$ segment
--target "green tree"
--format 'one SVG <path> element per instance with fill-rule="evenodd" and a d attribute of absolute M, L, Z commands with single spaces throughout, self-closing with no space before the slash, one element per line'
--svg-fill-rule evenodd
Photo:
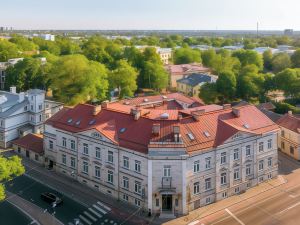
<path fill-rule="evenodd" d="M 274 80 L 275 83 L 277 88 L 284 91 L 285 93 L 285 95 L 295 97 L 299 95 L 299 87 L 300 83 L 299 82 L 300 78 L 300 74 L 299 70 L 293 69 L 286 69 L 280 72 L 275 75 Z"/>
<path fill-rule="evenodd" d="M 232 54 L 233 56 L 238 58 L 241 63 L 241 65 L 242 67 L 253 64 L 254 66 L 255 64 L 260 71 L 263 69 L 263 59 L 261 55 L 260 55 L 256 52 L 252 50 L 246 50 L 243 49 L 236 51 Z"/>
<path fill-rule="evenodd" d="M 22 175 L 25 171 L 25 169 L 22 164 L 20 158 L 16 156 L 8 157 L 10 158 L 5 158 L 2 156 L 0 156 L 0 201 L 4 200 L 5 198 L 5 188 L 3 184 L 3 182 L 13 179 L 14 177 Z"/>
<path fill-rule="evenodd" d="M 132 97 L 137 88 L 137 87 L 136 81 L 138 72 L 125 61 L 125 60 L 121 60 L 116 63 L 116 69 L 111 72 L 109 78 L 110 85 L 111 89 L 118 88 L 119 94 L 120 95 L 118 95 L 120 99 L 124 98 L 126 96 Z"/>
<path fill-rule="evenodd" d="M 12 67 L 9 67 L 6 72 L 6 81 L 5 83 L 6 87 L 4 87 L 8 90 L 10 86 L 16 86 L 19 91 L 25 91 L 32 88 L 39 88 L 43 89 L 47 87 L 47 86 L 49 71 L 50 70 L 49 65 L 43 65 L 40 58 L 25 58 L 24 60 L 20 61 Z"/>
<path fill-rule="evenodd" d="M 264 66 L 265 70 L 270 71 L 272 70 L 272 60 L 273 56 L 271 50 L 268 50 L 264 52 L 263 55 Z"/>
<path fill-rule="evenodd" d="M 199 96 L 206 104 L 210 104 L 217 103 L 219 95 L 218 91 L 217 90 L 217 84 L 215 83 L 205 83 L 200 87 L 200 91 Z"/>
<path fill-rule="evenodd" d="M 6 40 L 0 40 L 0 61 L 3 62 L 7 62 L 8 60 L 8 59 L 20 57 L 21 56 L 21 52 L 18 49 L 17 45 Z"/>
<path fill-rule="evenodd" d="M 236 85 L 237 85 L 236 81 L 236 77 L 234 73 L 230 71 L 226 71 L 228 72 L 221 72 L 216 83 L 218 92 L 224 101 L 232 100 L 235 96 L 236 90 Z"/>
<path fill-rule="evenodd" d="M 80 48 L 79 45 L 70 39 L 65 37 L 57 37 L 55 43 L 59 46 L 61 55 L 66 55 L 79 53 L 80 52 Z"/>
<path fill-rule="evenodd" d="M 72 105 L 85 102 L 92 99 L 96 99 L 101 100 L 105 99 L 108 90 L 107 71 L 104 65 L 98 63 L 94 61 L 89 61 L 85 56 L 81 55 L 70 55 L 61 57 L 54 65 L 52 69 L 51 86 L 55 98 L 67 104 Z"/>
<path fill-rule="evenodd" d="M 291 57 L 292 66 L 295 68 L 300 68 L 300 49 L 297 49 Z"/>
<path fill-rule="evenodd" d="M 288 54 L 284 53 L 279 53 L 275 55 L 274 56 L 272 59 L 272 68 L 275 73 L 277 73 L 287 68 L 289 68 L 291 67 L 291 63 L 290 56 Z"/>
<path fill-rule="evenodd" d="M 24 51 L 28 51 L 37 50 L 38 48 L 38 47 L 35 43 L 31 41 L 27 38 L 22 36 L 16 35 L 17 36 L 13 36 L 9 41 L 17 45 L 20 50 Z"/>
<path fill-rule="evenodd" d="M 183 64 L 192 63 L 196 62 L 201 63 L 201 54 L 199 50 L 194 50 L 188 47 L 189 48 L 180 48 L 175 50 L 173 58 L 174 58 L 174 63 L 177 64 Z"/>
<path fill-rule="evenodd" d="M 60 47 L 56 42 L 44 40 L 40 38 L 35 37 L 34 39 L 33 37 L 33 42 L 39 46 L 39 50 L 42 51 L 47 51 L 52 54 L 56 55 L 60 55 L 61 51 Z"/>

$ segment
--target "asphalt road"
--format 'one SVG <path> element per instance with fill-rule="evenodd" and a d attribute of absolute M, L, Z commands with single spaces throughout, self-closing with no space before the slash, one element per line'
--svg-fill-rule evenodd
<path fill-rule="evenodd" d="M 12 205 L 6 201 L 2 201 L 4 202 L 0 202 L 0 224 L 3 225 L 26 225 L 31 223 L 31 219 L 26 216 L 25 214 Z"/>
<path fill-rule="evenodd" d="M 285 177 L 288 181 L 287 183 L 273 189 L 259 196 L 249 199 L 206 217 L 201 219 L 195 223 L 190 223 L 190 225 L 300 225 L 300 163 L 285 156 L 279 153 L 279 173 Z"/>
<path fill-rule="evenodd" d="M 114 225 L 120 224 L 120 222 L 113 218 L 109 215 L 110 208 L 100 202 L 97 202 L 89 207 L 84 206 L 78 202 L 60 193 L 41 183 L 36 181 L 25 175 L 23 175 L 14 179 L 6 184 L 6 189 L 10 192 L 16 194 L 25 199 L 33 203 L 41 208 L 46 211 L 52 214 L 64 224 L 71 225 L 75 223 L 74 219 L 79 219 L 82 225 L 103 225 L 107 224 Z M 44 192 L 51 192 L 56 194 L 63 199 L 63 204 L 58 206 L 53 209 L 49 204 L 45 202 L 40 198 L 40 194 Z M 28 223 L 20 223 L 17 225 L 26 224 Z"/>

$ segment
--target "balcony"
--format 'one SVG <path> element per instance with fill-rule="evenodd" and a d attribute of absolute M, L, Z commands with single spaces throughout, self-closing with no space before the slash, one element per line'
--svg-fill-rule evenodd
<path fill-rule="evenodd" d="M 172 187 L 172 177 L 162 177 L 161 186 L 161 188 L 159 188 L 159 191 L 162 192 L 175 193 L 176 192 L 176 188 L 174 187 Z"/>

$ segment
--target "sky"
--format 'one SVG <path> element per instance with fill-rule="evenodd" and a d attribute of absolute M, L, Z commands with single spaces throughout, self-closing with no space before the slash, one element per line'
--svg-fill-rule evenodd
<path fill-rule="evenodd" d="M 290 28 L 296 30 L 300 30 L 300 0 L 189 0 L 46 0 L 0 0 L 0 26 L 11 27 L 15 29 L 127 29 L 151 29 L 176 30 L 255 30 L 258 21 L 261 30 L 282 30 L 286 28 Z"/>

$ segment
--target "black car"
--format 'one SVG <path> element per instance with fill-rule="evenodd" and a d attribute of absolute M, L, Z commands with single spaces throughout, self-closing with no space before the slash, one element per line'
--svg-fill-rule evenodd
<path fill-rule="evenodd" d="M 62 202 L 63 202 L 61 198 L 54 194 L 49 192 L 46 192 L 41 194 L 41 199 L 50 204 L 54 204 L 55 203 L 57 205 L 62 204 Z"/>

